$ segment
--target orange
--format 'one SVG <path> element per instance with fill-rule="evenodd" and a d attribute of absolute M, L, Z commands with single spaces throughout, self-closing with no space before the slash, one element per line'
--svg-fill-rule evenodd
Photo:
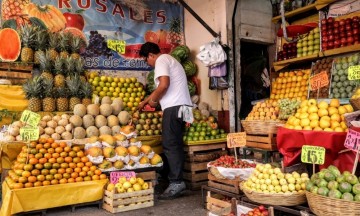
<path fill-rule="evenodd" d="M 51 184 L 51 182 L 47 180 L 46 180 L 42 182 L 43 186 L 47 186 Z"/>
<path fill-rule="evenodd" d="M 57 185 L 59 183 L 58 179 L 55 179 L 51 180 L 51 185 Z"/>

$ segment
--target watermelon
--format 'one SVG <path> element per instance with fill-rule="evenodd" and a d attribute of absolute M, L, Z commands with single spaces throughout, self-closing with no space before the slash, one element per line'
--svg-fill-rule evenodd
<path fill-rule="evenodd" d="M 188 87 L 190 95 L 191 96 L 195 95 L 196 91 L 196 86 L 190 79 L 188 82 Z"/>
<path fill-rule="evenodd" d="M 189 77 L 195 75 L 195 74 L 197 71 L 197 69 L 196 64 L 189 60 L 187 60 L 183 62 L 182 65 L 184 68 L 186 75 L 187 76 Z"/>
<path fill-rule="evenodd" d="M 171 51 L 170 56 L 171 54 L 174 58 L 179 59 L 180 59 L 181 62 L 184 62 L 188 58 L 190 53 L 190 49 L 185 45 L 181 45 L 179 46 L 178 46 L 174 49 Z"/>
<path fill-rule="evenodd" d="M 21 44 L 20 37 L 16 30 L 15 30 L 11 28 L 0 29 L 0 58 L 2 61 L 9 62 L 13 62 L 17 60 L 20 54 L 21 50 Z"/>

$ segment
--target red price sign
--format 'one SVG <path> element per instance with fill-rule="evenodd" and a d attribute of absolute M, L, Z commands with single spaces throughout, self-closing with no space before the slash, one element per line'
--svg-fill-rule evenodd
<path fill-rule="evenodd" d="M 310 78 L 310 86 L 311 90 L 318 90 L 319 88 L 327 86 L 329 83 L 329 81 L 328 76 L 326 71 L 323 71 L 311 77 Z"/>
<path fill-rule="evenodd" d="M 347 134 L 344 145 L 347 148 L 354 151 L 357 151 L 359 145 L 360 139 L 360 133 L 351 129 L 349 129 L 347 133 Z"/>
<path fill-rule="evenodd" d="M 136 173 L 132 171 L 128 171 L 126 172 L 111 172 L 110 175 L 110 182 L 114 184 L 118 183 L 119 178 L 124 177 L 126 177 L 126 179 L 130 179 L 132 177 L 136 177 Z"/>

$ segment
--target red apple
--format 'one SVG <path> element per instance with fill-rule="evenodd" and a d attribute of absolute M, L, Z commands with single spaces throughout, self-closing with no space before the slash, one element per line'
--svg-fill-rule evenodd
<path fill-rule="evenodd" d="M 334 42 L 333 41 L 329 41 L 328 43 L 328 47 L 327 45 L 328 49 L 333 49 L 334 47 Z"/>
<path fill-rule="evenodd" d="M 333 26 L 335 27 L 333 28 L 338 28 L 339 26 L 339 21 L 335 21 Z"/>
<path fill-rule="evenodd" d="M 353 27 L 349 24 L 346 24 L 345 27 L 346 31 L 350 31 L 352 28 Z"/>
<path fill-rule="evenodd" d="M 321 31 L 326 31 L 327 27 L 326 25 L 322 25 L 321 27 Z"/>
<path fill-rule="evenodd" d="M 354 37 L 351 36 L 347 38 L 347 43 L 348 45 L 352 45 L 354 42 Z"/>
<path fill-rule="evenodd" d="M 346 24 L 351 24 L 352 20 L 351 18 L 347 18 L 345 21 Z"/>
<path fill-rule="evenodd" d="M 80 13 L 76 13 L 66 12 L 63 14 L 66 19 L 66 27 L 73 27 L 78 29 L 82 31 L 85 25 L 85 21 L 83 17 Z"/>
<path fill-rule="evenodd" d="M 321 24 L 324 25 L 328 24 L 327 23 L 327 19 L 325 18 L 321 20 Z"/>
<path fill-rule="evenodd" d="M 348 36 L 346 37 L 353 36 L 353 32 L 351 31 L 347 31 L 346 35 Z"/>
<path fill-rule="evenodd" d="M 345 24 L 345 20 L 343 19 L 342 18 L 339 22 L 340 27 L 341 26 L 344 26 Z"/>

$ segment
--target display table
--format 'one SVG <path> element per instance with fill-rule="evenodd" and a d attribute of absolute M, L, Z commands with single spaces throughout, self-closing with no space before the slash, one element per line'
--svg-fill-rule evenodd
<path fill-rule="evenodd" d="M 16 214 L 22 212 L 26 212 L 64 206 L 96 201 L 103 198 L 104 188 L 108 180 L 100 180 L 83 182 L 63 184 L 29 188 L 15 189 L 11 190 L 6 182 L 3 182 L 2 187 L 2 204 L 0 212 L 1 216 Z"/>
<path fill-rule="evenodd" d="M 21 142 L 14 142 L 10 143 L 0 142 L 0 159 L 1 157 L 0 164 L 0 172 L 4 169 L 9 169 L 11 168 L 11 164 L 17 157 L 25 143 Z"/>

